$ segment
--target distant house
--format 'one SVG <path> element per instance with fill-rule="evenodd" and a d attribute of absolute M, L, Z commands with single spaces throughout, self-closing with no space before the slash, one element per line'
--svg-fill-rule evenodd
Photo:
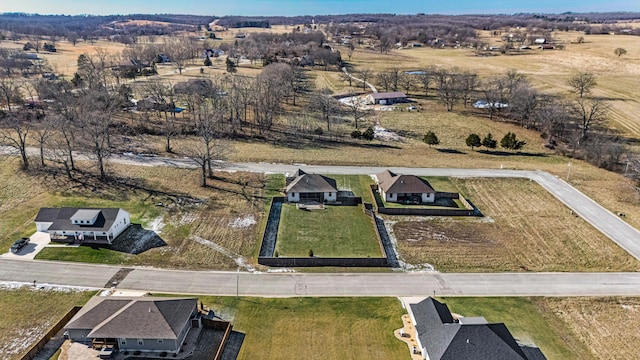
<path fill-rule="evenodd" d="M 337 201 L 337 194 L 338 192 L 335 180 L 318 174 L 308 174 L 298 168 L 298 170 L 290 181 L 286 189 L 287 198 L 289 202 L 307 202 L 311 201 L 316 202 L 330 202 Z"/>
<path fill-rule="evenodd" d="M 140 100 L 136 101 L 136 109 L 139 111 L 172 111 L 172 109 L 175 109 L 175 104 L 170 103 L 166 101 L 162 101 L 152 96 L 147 97 Z"/>
<path fill-rule="evenodd" d="M 64 327 L 72 341 L 90 344 L 100 343 L 105 344 L 115 344 L 120 352 L 129 351 L 151 352 L 164 351 L 175 354 L 179 353 L 181 346 L 191 328 L 199 328 L 201 324 L 198 312 L 196 298 L 105 297 L 93 297 Z"/>
<path fill-rule="evenodd" d="M 422 354 L 422 359 L 435 360 L 475 360 L 480 359 L 503 360 L 545 360 L 546 358 L 538 348 L 518 344 L 507 328 L 503 323 L 489 323 L 483 318 L 462 318 L 454 319 L 447 305 L 430 297 L 418 303 L 409 305 L 409 314 L 417 333 L 417 345 L 413 352 Z"/>
<path fill-rule="evenodd" d="M 396 174 L 388 170 L 375 175 L 376 177 L 380 194 L 386 202 L 411 203 L 433 203 L 435 200 L 435 191 L 425 179 L 412 175 L 402 175 Z"/>
<path fill-rule="evenodd" d="M 534 39 L 534 44 L 539 45 L 544 44 L 548 43 L 547 42 L 546 38 L 538 38 Z"/>
<path fill-rule="evenodd" d="M 51 235 L 52 240 L 66 241 L 73 240 L 88 243 L 109 244 L 127 228 L 131 225 L 129 212 L 123 209 L 117 208 L 42 208 L 38 213 L 35 220 L 37 231 L 46 232 Z"/>
<path fill-rule="evenodd" d="M 368 104 L 377 104 L 388 105 L 402 102 L 406 102 L 407 98 L 406 94 L 402 92 L 385 92 L 383 93 L 374 93 L 370 94 L 365 97 L 365 102 Z"/>

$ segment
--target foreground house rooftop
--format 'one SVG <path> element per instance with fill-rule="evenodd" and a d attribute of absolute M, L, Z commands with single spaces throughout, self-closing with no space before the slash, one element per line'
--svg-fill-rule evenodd
<path fill-rule="evenodd" d="M 418 335 L 418 340 L 423 352 L 423 358 L 431 360 L 541 360 L 546 359 L 539 349 L 520 345 L 516 341 L 503 323 L 488 323 L 482 318 L 470 318 L 466 321 L 459 321 L 455 319 L 446 305 L 430 297 L 416 304 L 410 304 L 411 315 Z"/>

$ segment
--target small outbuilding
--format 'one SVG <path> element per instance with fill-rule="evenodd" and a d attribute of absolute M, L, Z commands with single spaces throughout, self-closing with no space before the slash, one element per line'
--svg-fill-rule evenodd
<path fill-rule="evenodd" d="M 426 203 L 431 203 L 435 202 L 435 191 L 427 181 L 415 175 L 404 175 L 396 174 L 386 169 L 385 171 L 376 175 L 376 179 L 378 186 L 378 190 L 384 201 L 388 202 L 421 204 Z"/>
<path fill-rule="evenodd" d="M 402 92 L 385 92 L 381 93 L 376 93 L 368 94 L 365 98 L 365 103 L 370 104 L 375 104 L 388 105 L 405 102 L 407 101 L 407 96 Z"/>
<path fill-rule="evenodd" d="M 317 202 L 321 203 L 326 202 L 333 202 L 337 201 L 337 196 L 338 190 L 335 180 L 325 176 L 317 174 L 308 174 L 300 169 L 298 169 L 286 188 L 287 200 L 294 203 L 303 202 Z"/>

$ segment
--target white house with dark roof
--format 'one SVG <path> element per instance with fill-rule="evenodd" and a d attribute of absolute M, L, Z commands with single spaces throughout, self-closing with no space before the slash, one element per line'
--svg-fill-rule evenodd
<path fill-rule="evenodd" d="M 430 297 L 418 303 L 408 305 L 408 311 L 417 333 L 417 349 L 425 360 L 476 360 L 480 359 L 503 360 L 547 360 L 539 348 L 518 344 L 507 328 L 504 323 L 488 323 L 483 317 L 454 319 L 447 305 Z"/>
<path fill-rule="evenodd" d="M 46 232 L 50 234 L 52 240 L 72 240 L 89 243 L 111 244 L 113 240 L 131 225 L 129 212 L 120 208 L 42 208 L 38 213 L 35 220 L 37 231 Z"/>
<path fill-rule="evenodd" d="M 412 203 L 431 203 L 435 202 L 435 191 L 427 181 L 415 175 L 404 175 L 396 174 L 386 169 L 385 171 L 376 175 L 376 179 L 378 186 L 378 190 L 385 202 Z"/>
<path fill-rule="evenodd" d="M 332 202 L 337 201 L 337 197 L 338 191 L 335 180 L 318 174 L 308 174 L 300 169 L 298 169 L 293 178 L 287 186 L 286 189 L 287 198 L 289 202 L 309 202 L 309 201 L 322 203 L 325 202 Z"/>
<path fill-rule="evenodd" d="M 189 331 L 193 327 L 200 327 L 200 319 L 198 315 L 197 298 L 162 298 L 140 297 L 94 297 L 69 321 L 65 327 L 70 339 L 77 342 L 88 343 L 95 341 L 103 343 L 116 344 L 120 351 L 132 351 L 151 352 L 164 351 L 177 354 Z"/>

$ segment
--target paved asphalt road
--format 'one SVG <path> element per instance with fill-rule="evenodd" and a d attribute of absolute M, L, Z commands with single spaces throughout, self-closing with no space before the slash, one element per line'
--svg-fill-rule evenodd
<path fill-rule="evenodd" d="M 124 279 L 117 283 L 117 288 L 121 289 L 168 293 L 278 297 L 313 296 L 425 296 L 433 295 L 468 296 L 640 296 L 640 273 L 509 273 L 475 274 L 413 273 L 351 273 L 347 274 L 331 273 L 246 273 L 228 272 L 167 270 L 143 268 L 133 268 Z M 3 259 L 0 263 L 0 281 L 16 281 L 30 283 L 36 280 L 38 284 L 60 284 L 96 288 L 110 287 L 120 268 L 112 266 Z"/>
<path fill-rule="evenodd" d="M 145 268 L 135 268 L 118 283 L 119 288 L 145 291 L 229 295 L 283 296 L 403 296 L 450 295 L 486 296 L 517 295 L 572 296 L 577 295 L 640 295 L 640 273 L 512 273 L 490 274 L 391 273 L 375 274 L 262 274 L 157 270 Z M 527 178 L 537 182 L 576 213 L 617 243 L 635 257 L 640 259 L 640 233 L 621 219 L 557 177 L 542 171 L 532 171 L 489 169 L 456 169 L 388 168 L 393 171 L 424 176 L 480 177 L 500 177 Z M 53 284 L 95 287 L 109 287 L 119 268 L 106 266 L 0 259 L 0 280 L 30 282 L 34 280 Z M 241 164 L 219 163 L 221 170 L 281 173 L 293 173 L 299 166 L 310 172 L 333 174 L 375 174 L 386 169 L 377 167 L 287 165 L 263 163 L 245 163 Z M 171 159 L 151 156 L 120 155 L 111 157 L 111 161 L 141 166 L 165 166 L 187 168 L 196 168 L 195 164 L 187 159 Z"/>

